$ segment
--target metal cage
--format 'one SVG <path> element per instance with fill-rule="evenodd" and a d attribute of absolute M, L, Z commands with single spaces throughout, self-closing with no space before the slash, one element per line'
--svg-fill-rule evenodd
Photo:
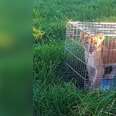
<path fill-rule="evenodd" d="M 76 74 L 76 79 L 78 80 L 78 84 L 81 85 L 86 88 L 100 88 L 105 89 L 116 88 L 115 77 L 116 79 L 116 23 L 96 22 L 71 22 L 71 21 L 67 23 L 66 30 L 65 52 L 67 55 L 66 61 L 66 65 L 72 72 Z M 107 84 L 105 83 L 107 80 Z"/>

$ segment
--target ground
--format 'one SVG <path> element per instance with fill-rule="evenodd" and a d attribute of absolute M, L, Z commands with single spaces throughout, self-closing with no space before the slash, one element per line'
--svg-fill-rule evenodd
<path fill-rule="evenodd" d="M 35 0 L 35 5 L 33 11 L 33 27 L 37 29 L 32 33 L 37 34 L 36 41 L 33 46 L 33 53 L 34 57 L 33 68 L 34 77 L 33 82 L 33 98 L 34 116 L 111 116 L 116 115 L 115 107 L 116 107 L 116 91 L 106 92 L 94 91 L 96 92 L 78 90 L 74 85 L 75 81 L 67 83 L 62 80 L 63 75 L 62 70 L 62 65 L 65 61 L 64 48 L 65 32 L 65 28 L 67 21 L 72 20 L 82 20 L 80 21 L 86 20 L 90 21 L 94 20 L 99 21 L 116 21 L 116 13 L 115 15 L 116 7 L 116 0 L 94 0 L 96 1 L 90 0 L 91 1 L 85 0 L 49 0 Z"/>

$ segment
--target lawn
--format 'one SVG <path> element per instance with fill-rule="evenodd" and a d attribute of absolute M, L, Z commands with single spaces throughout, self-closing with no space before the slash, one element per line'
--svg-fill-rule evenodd
<path fill-rule="evenodd" d="M 64 52 L 63 44 L 61 43 L 49 43 L 35 48 L 34 53 L 34 70 L 33 89 L 33 99 L 34 115 L 37 116 L 114 116 L 116 113 L 115 106 L 116 108 L 116 93 L 115 91 L 107 92 L 93 91 L 95 92 L 89 91 L 78 90 L 72 81 L 67 83 L 62 80 L 63 74 L 62 76 L 61 72 L 63 73 L 60 67 L 63 63 L 65 59 Z"/>
<path fill-rule="evenodd" d="M 64 53 L 65 30 L 66 22 L 70 20 L 91 21 L 116 21 L 116 0 L 82 0 L 48 0 L 35 0 L 33 11 L 33 33 L 34 37 L 33 52 L 34 57 L 33 58 L 33 100 L 34 116 L 116 116 L 116 92 L 114 91 L 107 92 L 93 91 L 89 91 L 79 90 L 72 81 L 66 82 L 63 81 L 64 73 L 64 68 L 63 70 L 64 63 L 66 56 Z"/>

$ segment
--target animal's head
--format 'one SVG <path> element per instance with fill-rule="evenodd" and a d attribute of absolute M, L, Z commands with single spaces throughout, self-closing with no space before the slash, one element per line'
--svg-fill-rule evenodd
<path fill-rule="evenodd" d="M 85 32 L 81 32 L 80 35 L 81 40 L 86 42 L 86 43 L 98 45 L 96 44 L 100 42 L 98 41 L 102 41 L 100 40 L 104 39 L 104 37 L 103 33 L 97 33 L 96 35 L 92 35 Z"/>
<path fill-rule="evenodd" d="M 88 43 L 96 47 L 97 48 L 102 45 L 104 38 L 104 37 L 103 33 L 97 33 L 96 35 L 92 36 L 88 39 L 91 39 L 89 40 L 90 42 Z"/>
<path fill-rule="evenodd" d="M 93 51 L 101 46 L 103 42 L 104 38 L 104 37 L 103 33 L 98 33 L 94 35 L 89 34 L 85 32 L 82 32 L 80 35 L 81 42 L 82 40 L 83 42 L 84 43 L 89 45 L 91 50 L 89 51 L 93 52 Z"/>

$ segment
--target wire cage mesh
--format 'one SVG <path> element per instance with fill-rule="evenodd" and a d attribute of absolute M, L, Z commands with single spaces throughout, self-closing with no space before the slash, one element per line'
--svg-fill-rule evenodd
<path fill-rule="evenodd" d="M 78 80 L 79 86 L 81 86 L 85 88 L 105 88 L 107 89 L 112 88 L 116 88 L 115 77 L 116 79 L 116 23 L 96 22 L 71 22 L 71 21 L 67 23 L 66 30 L 65 52 L 67 55 L 66 61 L 66 65 L 72 72 L 76 74 L 76 79 Z M 107 80 L 107 84 L 105 83 Z M 69 69 L 68 72 L 70 72 Z"/>

